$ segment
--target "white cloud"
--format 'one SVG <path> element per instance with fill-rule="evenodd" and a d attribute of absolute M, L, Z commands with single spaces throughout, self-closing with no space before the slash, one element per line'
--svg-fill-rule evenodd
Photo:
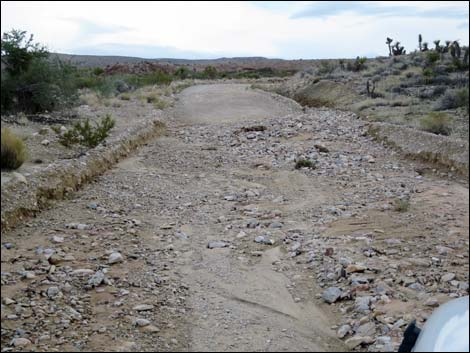
<path fill-rule="evenodd" d="M 180 51 L 204 53 L 215 56 L 245 56 L 249 55 L 290 58 L 302 56 L 306 58 L 325 57 L 352 57 L 372 52 L 386 53 L 384 39 L 387 35 L 399 39 L 406 46 L 415 48 L 418 32 L 431 41 L 445 34 L 449 38 L 460 38 L 463 43 L 468 43 L 468 29 L 459 28 L 455 20 L 442 18 L 425 19 L 392 17 L 381 19 L 359 14 L 342 14 L 323 19 L 313 18 L 293 19 L 289 16 L 310 3 L 295 2 L 293 6 L 276 6 L 268 3 L 261 5 L 251 2 L 62 2 L 2 2 L 1 28 L 3 32 L 15 27 L 35 34 L 37 40 L 48 45 L 52 51 L 73 52 L 78 48 L 120 43 L 127 46 L 170 47 Z M 420 3 L 412 5 L 434 10 L 432 3 Z M 116 28 L 107 32 L 106 28 Z"/>

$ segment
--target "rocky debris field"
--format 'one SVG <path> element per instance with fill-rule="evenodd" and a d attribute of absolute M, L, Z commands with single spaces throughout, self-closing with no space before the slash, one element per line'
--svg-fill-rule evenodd
<path fill-rule="evenodd" d="M 435 308 L 453 298 L 468 295 L 469 197 L 467 181 L 404 159 L 367 135 L 367 124 L 351 113 L 322 109 L 301 109 L 266 93 L 265 113 L 254 119 L 257 97 L 247 86 L 218 85 L 192 88 L 183 92 L 181 101 L 166 118 L 168 134 L 151 142 L 67 200 L 62 201 L 11 231 L 2 233 L 1 332 L 2 351 L 34 350 L 39 351 L 200 351 L 207 350 L 242 351 L 397 351 L 406 325 L 415 318 L 421 326 Z M 187 105 L 188 101 L 203 118 L 201 106 L 207 106 L 207 117 L 225 113 L 223 122 L 195 119 Z M 246 111 L 237 106 L 245 96 Z M 299 160 L 310 161 L 300 168 Z"/>

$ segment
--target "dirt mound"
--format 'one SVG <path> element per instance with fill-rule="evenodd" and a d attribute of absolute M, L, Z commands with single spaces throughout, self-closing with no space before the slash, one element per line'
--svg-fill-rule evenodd
<path fill-rule="evenodd" d="M 357 94 L 346 84 L 344 84 L 326 80 L 323 80 L 307 86 L 295 93 L 293 98 L 302 105 L 310 107 L 320 107 L 324 106 L 329 107 L 345 108 L 349 104 L 357 100 Z"/>

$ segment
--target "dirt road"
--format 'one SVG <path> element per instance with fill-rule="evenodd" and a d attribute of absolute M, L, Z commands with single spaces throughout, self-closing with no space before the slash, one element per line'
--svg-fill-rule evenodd
<path fill-rule="evenodd" d="M 396 349 L 408 314 L 423 320 L 431 308 L 422 303 L 431 298 L 441 302 L 468 292 L 468 215 L 468 187 L 464 184 L 416 171 L 418 166 L 402 159 L 364 135 L 365 125 L 351 114 L 317 109 L 305 113 L 294 101 L 252 89 L 246 85 L 210 85 L 192 87 L 180 93 L 180 101 L 168 117 L 168 134 L 150 143 L 66 201 L 60 202 L 2 237 L 2 347 L 18 349 L 88 351 L 93 350 L 150 351 L 343 351 L 375 343 L 375 350 Z M 328 306 L 321 297 L 325 288 L 340 287 L 342 303 Z M 399 198 L 410 201 L 410 211 L 399 214 L 390 205 Z M 295 169 L 295 160 L 306 158 L 315 162 L 315 169 Z M 336 330 L 347 325 L 346 344 L 338 338 Z M 451 272 L 455 277 L 444 283 L 440 276 Z M 357 306 L 357 299 L 367 298 L 367 308 Z"/>

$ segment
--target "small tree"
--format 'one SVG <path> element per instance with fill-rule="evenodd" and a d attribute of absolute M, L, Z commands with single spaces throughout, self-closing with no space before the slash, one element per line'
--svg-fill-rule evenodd
<path fill-rule="evenodd" d="M 33 113 L 52 110 L 68 106 L 77 99 L 77 88 L 75 74 L 75 68 L 58 60 L 48 60 L 49 54 L 45 47 L 37 43 L 33 43 L 33 34 L 28 39 L 25 31 L 13 30 L 3 34 L 1 41 L 1 60 L 5 70 L 1 76 L 1 113 L 8 112 L 23 111 Z"/>
<path fill-rule="evenodd" d="M 49 55 L 45 47 L 37 43 L 33 43 L 33 34 L 30 35 L 29 39 L 26 39 L 26 31 L 14 30 L 3 34 L 1 41 L 1 61 L 5 66 L 6 71 L 12 76 L 16 77 L 28 69 L 34 59 L 38 59 L 45 58 Z"/>
<path fill-rule="evenodd" d="M 392 49 L 391 45 L 393 41 L 393 39 L 388 37 L 387 38 L 386 43 L 388 46 L 389 52 L 389 56 L 392 56 Z"/>
<path fill-rule="evenodd" d="M 204 69 L 204 75 L 210 79 L 215 79 L 217 76 L 217 69 L 214 67 L 210 65 Z"/>

